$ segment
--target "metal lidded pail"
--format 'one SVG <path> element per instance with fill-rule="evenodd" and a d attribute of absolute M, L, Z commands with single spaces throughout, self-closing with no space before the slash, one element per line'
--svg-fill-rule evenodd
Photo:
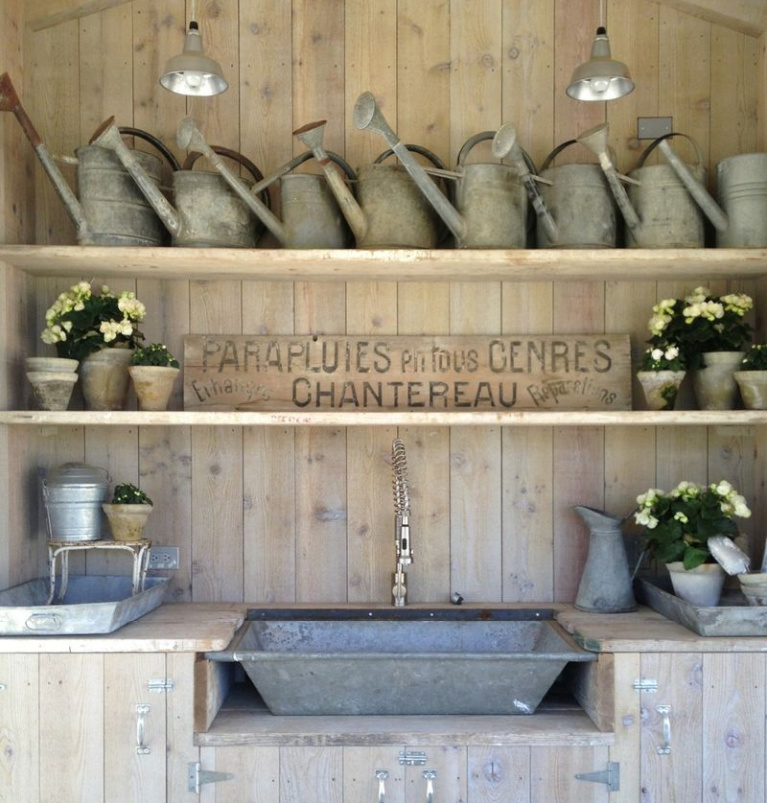
<path fill-rule="evenodd" d="M 50 541 L 84 542 L 100 540 L 102 525 L 102 503 L 106 501 L 108 486 L 107 472 L 103 469 L 81 463 L 66 463 L 48 472 L 42 483 L 42 488 Z"/>

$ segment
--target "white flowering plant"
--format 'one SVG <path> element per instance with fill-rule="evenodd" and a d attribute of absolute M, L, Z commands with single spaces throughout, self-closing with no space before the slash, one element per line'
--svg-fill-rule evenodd
<path fill-rule="evenodd" d="M 123 291 L 117 296 L 104 284 L 96 294 L 89 282 L 81 281 L 59 296 L 46 313 L 46 327 L 41 334 L 42 341 L 55 347 L 58 356 L 81 360 L 94 352 L 106 347 L 136 348 L 144 336 L 136 325 L 146 316 L 146 308 L 131 291 Z"/>
<path fill-rule="evenodd" d="M 705 486 L 685 481 L 680 482 L 670 493 L 654 488 L 637 497 L 637 509 L 634 515 L 636 523 L 644 527 L 644 545 L 653 557 L 664 563 L 681 561 L 686 569 L 692 569 L 704 563 L 715 562 L 708 546 L 708 538 L 718 535 L 737 535 L 738 529 L 734 517 L 748 518 L 751 514 L 744 497 L 736 491 L 728 481 L 724 480 Z"/>
<path fill-rule="evenodd" d="M 651 347 L 645 350 L 640 366 L 640 370 L 653 372 L 662 371 L 682 371 L 686 369 L 686 360 L 678 345 L 671 343 L 666 343 Z"/>
<path fill-rule="evenodd" d="M 651 346 L 664 348 L 667 344 L 672 343 L 678 346 L 689 368 L 693 369 L 703 367 L 702 353 L 712 351 L 739 351 L 751 339 L 752 327 L 745 319 L 746 314 L 753 309 L 753 299 L 744 293 L 733 293 L 715 297 L 707 287 L 699 287 L 683 299 L 664 299 L 653 307 L 653 314 L 648 323 L 651 336 L 648 342 Z"/>
<path fill-rule="evenodd" d="M 749 348 L 739 366 L 739 371 L 758 371 L 767 370 L 767 345 L 761 344 L 754 344 Z"/>

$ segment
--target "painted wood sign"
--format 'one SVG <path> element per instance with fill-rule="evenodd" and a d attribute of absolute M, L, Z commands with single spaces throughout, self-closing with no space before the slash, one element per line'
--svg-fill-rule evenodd
<path fill-rule="evenodd" d="M 625 410 L 631 407 L 631 367 L 629 335 L 605 335 L 497 336 L 306 336 L 187 335 L 184 344 L 184 409 L 210 408 L 273 411 L 319 410 L 362 411 L 413 410 L 417 411 L 550 409 L 565 410 Z"/>

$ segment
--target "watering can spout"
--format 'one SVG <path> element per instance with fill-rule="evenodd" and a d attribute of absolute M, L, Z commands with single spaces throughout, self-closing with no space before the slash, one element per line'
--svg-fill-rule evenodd
<path fill-rule="evenodd" d="M 575 140 L 590 150 L 598 157 L 600 165 L 604 173 L 617 204 L 628 226 L 633 230 L 638 228 L 641 223 L 640 219 L 634 208 L 622 183 L 617 170 L 613 163 L 608 144 L 609 125 L 605 122 L 598 125 L 577 136 Z"/>
<path fill-rule="evenodd" d="M 113 116 L 103 122 L 96 130 L 90 140 L 90 144 L 102 147 L 113 151 L 133 179 L 140 191 L 155 211 L 165 227 L 174 237 L 178 234 L 180 227 L 180 219 L 177 212 L 143 168 L 139 162 L 134 152 L 126 146 Z"/>
<path fill-rule="evenodd" d="M 0 78 L 0 111 L 5 111 L 13 113 L 33 147 L 38 158 L 53 184 L 56 191 L 77 229 L 78 242 L 83 245 L 93 244 L 93 237 L 80 203 L 56 165 L 52 157 L 22 105 L 14 86 L 7 71 Z"/>
<path fill-rule="evenodd" d="M 372 93 L 364 92 L 359 97 L 354 107 L 353 118 L 355 127 L 360 130 L 369 130 L 381 135 L 398 158 L 421 192 L 450 230 L 460 245 L 464 243 L 467 233 L 466 221 L 445 196 L 426 171 L 417 161 L 389 125 L 380 110 Z"/>
<path fill-rule="evenodd" d="M 323 120 L 310 123 L 297 129 L 293 133 L 312 153 L 320 165 L 327 180 L 329 187 L 339 206 L 344 217 L 348 223 L 357 242 L 363 242 L 369 227 L 367 217 L 338 171 L 331 164 L 331 160 L 323 145 L 324 132 L 327 121 Z M 357 112 L 355 106 L 355 122 Z"/>

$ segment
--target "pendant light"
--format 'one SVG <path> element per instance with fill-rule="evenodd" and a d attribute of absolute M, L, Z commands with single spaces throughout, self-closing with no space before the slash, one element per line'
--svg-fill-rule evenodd
<path fill-rule="evenodd" d="M 221 67 L 218 62 L 204 55 L 202 38 L 196 18 L 196 2 L 192 0 L 192 10 L 191 19 L 185 38 L 183 52 L 169 59 L 164 72 L 160 79 L 160 84 L 166 89 L 177 94 L 189 96 L 213 96 L 224 92 L 229 86 L 223 75 Z"/>
<path fill-rule="evenodd" d="M 605 0 L 600 0 L 600 23 L 592 47 L 590 59 L 576 68 L 566 92 L 569 97 L 582 101 L 608 101 L 622 97 L 630 93 L 635 87 L 629 73 L 628 67 L 622 62 L 612 59 L 609 42 L 604 21 L 604 8 Z"/>

